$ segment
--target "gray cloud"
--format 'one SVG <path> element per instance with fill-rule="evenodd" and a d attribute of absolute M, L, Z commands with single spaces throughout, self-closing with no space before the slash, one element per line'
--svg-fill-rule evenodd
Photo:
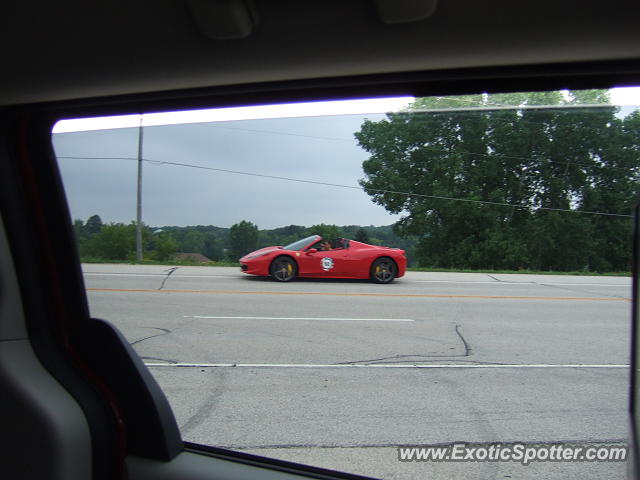
<path fill-rule="evenodd" d="M 147 127 L 144 131 L 144 158 L 155 161 L 193 164 L 215 168 L 357 186 L 357 180 L 363 176 L 361 165 L 368 155 L 357 146 L 353 136 L 364 120 L 363 114 L 342 116 L 238 121 L 219 123 Z M 244 219 L 254 222 L 262 229 L 292 224 L 310 225 L 316 223 L 388 225 L 398 219 L 373 203 L 363 191 L 197 169 L 163 164 L 145 163 L 143 175 L 143 220 L 153 226 L 209 224 L 225 227 Z M 136 161 L 127 160 L 84 160 L 60 158 L 59 162 L 73 218 L 85 219 L 97 212 L 105 221 L 128 222 L 135 218 Z M 137 129 L 116 130 L 55 134 L 53 141 L 58 157 L 137 157 Z M 380 119 L 382 115 L 367 115 L 371 119 Z"/>

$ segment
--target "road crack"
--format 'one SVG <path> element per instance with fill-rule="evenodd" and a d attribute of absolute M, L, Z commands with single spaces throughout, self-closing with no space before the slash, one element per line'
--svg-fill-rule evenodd
<path fill-rule="evenodd" d="M 453 354 L 449 355 L 445 354 L 400 354 L 377 358 L 361 360 L 332 363 L 332 365 L 347 365 L 368 364 L 401 363 L 397 360 L 406 359 L 422 359 L 419 361 L 426 362 L 433 361 L 429 359 L 436 359 L 447 358 L 452 359 L 468 357 L 472 354 L 472 349 L 470 345 L 466 340 L 460 331 L 461 325 L 457 324 L 455 326 L 455 331 L 458 337 L 462 341 L 464 348 L 464 354 Z"/>
<path fill-rule="evenodd" d="M 396 355 L 378 358 L 355 361 L 351 361 L 334 363 L 331 365 L 349 365 L 366 364 L 389 363 L 400 363 L 398 362 L 388 361 L 390 360 L 396 360 L 410 358 L 420 358 L 424 359 L 437 358 L 449 358 L 463 356 L 461 355 L 439 355 L 435 354 L 431 355 L 419 354 L 399 354 Z"/>
<path fill-rule="evenodd" d="M 616 295 L 609 294 L 595 291 L 595 292 L 589 289 L 583 290 L 575 288 L 570 288 L 566 286 L 560 286 L 551 284 L 539 283 L 535 283 L 541 286 L 553 288 L 574 293 L 574 292 L 578 293 L 604 296 L 602 297 L 616 298 L 628 300 L 629 298 L 624 296 Z M 581 284 L 575 284 L 578 286 Z"/>
<path fill-rule="evenodd" d="M 158 361 L 164 362 L 168 364 L 177 364 L 178 362 L 178 360 L 166 359 L 154 357 L 144 356 L 139 357 L 143 360 L 147 360 Z"/>
<path fill-rule="evenodd" d="M 180 431 L 184 434 L 188 433 L 208 420 L 220 401 L 226 389 L 227 377 L 227 372 L 224 370 L 216 370 L 212 372 L 214 386 L 195 413 L 180 427 Z"/>
<path fill-rule="evenodd" d="M 146 340 L 164 335 L 172 333 L 171 330 L 166 329 L 157 327 L 148 327 L 146 328 L 151 328 L 156 330 L 160 330 L 162 333 L 157 334 L 149 336 L 143 338 L 130 343 L 130 345 L 134 345 L 142 342 Z"/>
<path fill-rule="evenodd" d="M 460 331 L 461 325 L 457 324 L 456 323 L 455 329 L 456 333 L 460 339 L 463 343 L 465 349 L 465 353 L 464 356 L 467 357 L 471 355 L 472 349 L 470 345 L 466 340 Z"/>
<path fill-rule="evenodd" d="M 161 284 L 161 285 L 158 289 L 158 290 L 162 290 L 163 289 L 166 282 L 171 275 L 171 274 L 175 272 L 179 267 L 173 267 L 164 271 L 167 272 L 167 273 Z"/>

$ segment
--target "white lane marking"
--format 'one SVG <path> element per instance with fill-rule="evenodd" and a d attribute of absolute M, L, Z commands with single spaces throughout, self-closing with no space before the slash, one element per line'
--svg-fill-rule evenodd
<path fill-rule="evenodd" d="M 82 273 L 87 276 L 118 276 L 129 277 L 149 277 L 166 276 L 166 273 L 152 273 L 148 274 L 140 273 L 109 273 L 87 272 Z M 173 274 L 172 278 L 228 278 L 239 278 L 239 276 L 229 275 L 195 275 L 177 274 Z"/>
<path fill-rule="evenodd" d="M 628 369 L 630 365 L 622 364 L 272 364 L 266 363 L 256 364 L 208 363 L 156 363 L 150 362 L 144 364 L 149 367 L 175 367 L 192 368 L 219 367 L 260 368 L 373 368 L 420 369 L 444 369 L 448 368 L 473 369 L 548 369 L 552 368 L 565 369 Z"/>
<path fill-rule="evenodd" d="M 442 280 L 409 280 L 410 283 L 438 283 L 461 284 L 489 284 L 496 285 L 503 284 L 512 285 L 535 286 L 557 285 L 566 286 L 594 286 L 630 288 L 632 284 L 609 284 L 587 283 L 567 283 L 545 282 L 521 282 L 499 281 L 464 281 Z"/>
<path fill-rule="evenodd" d="M 234 319 L 257 320 L 291 320 L 314 321 L 376 321 L 399 322 L 412 322 L 416 321 L 412 319 L 376 318 L 344 318 L 322 317 L 274 317 L 252 316 L 210 316 L 190 315 L 183 318 L 210 319 Z"/>
<path fill-rule="evenodd" d="M 494 285 L 501 284 L 511 284 L 526 285 L 531 286 L 536 284 L 532 282 L 522 282 L 490 281 L 478 281 L 468 280 L 464 281 L 446 280 L 410 280 L 406 279 L 403 281 L 410 283 L 432 283 L 455 284 L 490 284 Z"/>
<path fill-rule="evenodd" d="M 549 285 L 574 286 L 583 286 L 621 287 L 630 288 L 632 284 L 611 284 L 589 283 L 568 283 L 546 282 L 528 282 L 524 281 L 520 282 L 512 281 L 485 281 L 463 280 L 458 281 L 454 280 L 413 280 L 405 279 L 404 281 L 408 283 L 432 283 L 455 284 L 490 284 L 494 285 L 499 284 L 531 286 L 536 285 L 540 286 Z M 149 277 L 166 276 L 166 273 L 119 273 L 97 272 L 82 272 L 87 276 L 100 276 Z M 238 275 L 201 275 L 177 274 L 172 275 L 173 278 L 206 278 L 210 279 L 233 278 L 245 278 Z"/>
<path fill-rule="evenodd" d="M 533 282 L 518 282 L 496 281 L 485 281 L 463 280 L 409 280 L 409 282 L 424 283 L 442 283 L 465 284 L 469 283 L 478 284 L 513 284 L 532 285 L 536 284 Z"/>
<path fill-rule="evenodd" d="M 155 274 L 151 273 L 150 274 L 140 273 L 109 273 L 87 272 L 83 272 L 83 275 L 88 276 L 126 276 L 145 277 L 166 276 L 166 273 L 159 273 Z"/>
<path fill-rule="evenodd" d="M 631 288 L 631 284 L 609 284 L 587 283 L 566 283 L 544 282 L 538 282 L 537 284 L 542 286 L 549 285 L 572 286 L 593 286 L 610 287 Z"/>

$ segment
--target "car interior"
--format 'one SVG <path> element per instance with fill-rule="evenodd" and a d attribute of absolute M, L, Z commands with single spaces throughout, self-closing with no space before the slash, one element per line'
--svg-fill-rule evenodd
<path fill-rule="evenodd" d="M 64 188 L 51 142 L 51 127 L 62 119 L 224 107 L 392 96 L 424 96 L 640 86 L 640 3 L 631 0 L 566 2 L 543 0 L 538 2 L 438 0 L 375 0 L 304 2 L 285 0 L 182 0 L 91 2 L 64 0 L 57 2 L 13 2 L 6 6 L 2 31 L 4 67 L 0 83 L 0 403 L 3 446 L 0 455 L 0 477 L 8 479 L 218 479 L 359 478 L 363 476 L 183 441 L 169 401 L 125 337 L 107 320 L 91 318 Z M 637 241 L 634 262 L 633 309 L 629 312 L 633 362 L 629 372 L 629 478 L 637 478 L 637 341 Z"/>
<path fill-rule="evenodd" d="M 332 241 L 323 240 L 316 242 L 306 248 L 306 250 L 315 249 L 319 251 L 328 250 L 325 248 L 323 248 L 323 245 L 328 244 L 330 250 L 345 249 L 349 248 L 349 240 L 345 239 L 336 239 Z"/>

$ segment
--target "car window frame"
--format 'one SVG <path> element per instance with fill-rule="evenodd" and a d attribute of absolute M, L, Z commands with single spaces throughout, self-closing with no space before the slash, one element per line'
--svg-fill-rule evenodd
<path fill-rule="evenodd" d="M 71 220 L 51 144 L 51 128 L 56 121 L 66 118 L 174 110 L 181 108 L 201 108 L 254 105 L 301 100 L 342 99 L 366 96 L 470 94 L 486 91 L 498 92 L 544 90 L 567 88 L 606 88 L 640 83 L 640 63 L 623 61 L 557 65 L 490 68 L 455 71 L 323 79 L 240 86 L 81 100 L 0 109 L 5 144 L 10 146 L 10 152 L 2 156 L 7 162 L 2 172 L 20 180 L 20 184 L 6 187 L 0 198 L 21 291 L 24 297 L 26 320 L 30 338 L 40 360 L 53 375 L 78 398 L 84 398 L 84 410 L 94 427 L 104 413 L 105 393 L 88 392 L 87 379 L 90 375 L 74 362 L 82 362 L 63 345 L 82 341 L 82 335 L 73 334 L 73 327 L 90 318 L 82 274 L 71 227 Z M 109 449 L 109 456 L 102 460 L 97 457 L 93 460 L 111 469 L 123 452 Z M 314 468 L 285 463 L 301 475 L 321 474 Z M 7 204 L 16 200 L 24 202 L 24 215 L 20 215 Z M 322 474 L 335 478 L 365 478 L 322 470 Z M 208 454 L 213 447 L 189 445 L 189 450 Z M 119 441 L 117 433 L 101 439 L 106 446 Z M 255 457 L 254 461 L 267 469 L 275 463 Z M 216 451 L 216 455 L 228 455 L 237 458 L 235 453 Z M 633 374 L 630 387 L 633 392 L 637 379 Z M 40 252 L 36 259 L 30 253 L 34 251 Z"/>

